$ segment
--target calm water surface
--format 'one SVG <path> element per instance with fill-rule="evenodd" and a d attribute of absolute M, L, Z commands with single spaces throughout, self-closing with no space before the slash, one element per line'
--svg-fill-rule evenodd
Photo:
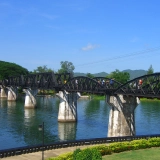
<path fill-rule="evenodd" d="M 57 120 L 58 114 L 59 102 L 58 98 L 52 97 L 37 97 L 37 108 L 33 109 L 28 109 L 24 108 L 24 97 L 19 97 L 16 102 L 9 102 L 5 99 L 0 99 L 0 150 L 3 149 L 39 144 L 42 142 L 42 132 L 38 131 L 38 126 L 44 122 L 45 126 L 45 143 L 49 143 L 66 140 L 70 140 L 85 139 L 94 138 L 107 137 L 109 112 L 109 107 L 104 100 L 100 100 L 78 99 L 78 123 L 58 123 Z M 160 102 L 156 101 L 142 101 L 138 106 L 135 111 L 136 134 L 139 135 L 156 134 L 160 134 Z"/>

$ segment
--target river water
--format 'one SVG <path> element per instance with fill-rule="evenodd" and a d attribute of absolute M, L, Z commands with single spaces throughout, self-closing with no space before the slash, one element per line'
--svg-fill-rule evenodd
<path fill-rule="evenodd" d="M 16 102 L 9 102 L 5 99 L 0 98 L 0 150 L 5 149 L 30 145 L 42 144 L 42 132 L 38 131 L 38 126 L 44 122 L 44 128 L 45 144 L 49 143 L 67 140 L 87 139 L 92 138 L 98 138 L 107 137 L 108 127 L 109 111 L 109 107 L 104 100 L 99 100 L 79 99 L 77 108 L 78 110 L 78 119 L 77 123 L 60 123 L 57 121 L 59 104 L 59 99 L 55 97 L 37 97 L 37 107 L 34 109 L 28 109 L 24 108 L 24 96 L 20 96 Z M 140 103 L 135 110 L 135 117 L 136 135 L 160 134 L 160 101 L 155 101 L 147 100 Z"/>

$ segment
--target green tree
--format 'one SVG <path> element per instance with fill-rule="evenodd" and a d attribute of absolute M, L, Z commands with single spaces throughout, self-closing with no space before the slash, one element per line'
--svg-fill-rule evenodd
<path fill-rule="evenodd" d="M 42 66 L 36 67 L 38 68 L 34 70 L 33 73 L 42 73 L 49 72 L 53 72 L 53 70 L 49 68 L 47 68 L 47 65 Z"/>
<path fill-rule="evenodd" d="M 153 74 L 154 72 L 154 70 L 151 64 L 147 72 L 147 74 Z"/>
<path fill-rule="evenodd" d="M 120 72 L 117 68 L 116 70 L 112 72 L 108 75 L 107 74 L 107 78 L 112 78 L 121 83 L 122 83 L 122 84 L 127 82 L 130 78 L 130 74 L 127 72 Z"/>
<path fill-rule="evenodd" d="M 86 76 L 90 78 L 94 78 L 94 75 L 90 73 L 87 73 Z"/>
<path fill-rule="evenodd" d="M 72 73 L 73 75 L 73 71 L 75 68 L 72 62 L 65 61 L 61 61 L 60 63 L 61 65 L 61 69 L 58 70 L 58 73 Z"/>
<path fill-rule="evenodd" d="M 25 75 L 29 73 L 29 71 L 25 68 L 24 68 L 21 66 L 14 63 L 7 62 L 3 61 L 0 61 L 0 79 L 4 79 L 10 77 L 10 76 L 14 76 Z"/>

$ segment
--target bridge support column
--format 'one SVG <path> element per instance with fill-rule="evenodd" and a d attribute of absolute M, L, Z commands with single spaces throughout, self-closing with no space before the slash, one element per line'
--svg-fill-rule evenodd
<path fill-rule="evenodd" d="M 110 106 L 109 120 L 108 129 L 108 137 L 128 136 L 134 136 L 135 134 L 135 122 L 134 111 L 137 106 L 139 101 L 138 100 L 136 97 L 129 97 L 121 95 L 112 96 L 108 96 L 107 94 L 107 102 Z"/>
<path fill-rule="evenodd" d="M 77 101 L 80 96 L 78 93 L 69 93 L 65 91 L 58 91 L 60 92 L 56 94 L 57 98 L 58 96 L 60 100 L 59 108 L 58 121 L 61 122 L 72 122 L 77 121 Z"/>
<path fill-rule="evenodd" d="M 29 89 L 23 89 L 23 90 L 26 94 L 25 99 L 25 103 L 24 107 L 27 108 L 35 108 L 36 106 L 36 100 L 35 96 L 37 95 L 38 90 L 37 89 L 33 90 Z"/>
<path fill-rule="evenodd" d="M 15 101 L 17 98 L 18 92 L 17 91 L 17 87 L 14 87 L 10 86 L 12 87 L 7 87 L 8 91 L 8 95 L 7 100 L 10 101 Z"/>
<path fill-rule="evenodd" d="M 7 88 L 1 88 L 1 93 L 0 97 L 5 98 L 7 98 Z"/>

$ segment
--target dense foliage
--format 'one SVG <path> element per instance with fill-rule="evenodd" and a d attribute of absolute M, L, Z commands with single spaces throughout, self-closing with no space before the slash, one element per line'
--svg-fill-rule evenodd
<path fill-rule="evenodd" d="M 43 66 L 36 67 L 38 68 L 34 70 L 33 73 L 42 73 L 49 72 L 53 72 L 53 70 L 49 68 L 45 65 Z"/>
<path fill-rule="evenodd" d="M 94 78 L 94 75 L 90 73 L 87 73 L 86 76 L 90 78 Z"/>
<path fill-rule="evenodd" d="M 106 77 L 111 78 L 123 84 L 127 82 L 130 78 L 130 77 L 129 73 L 125 72 L 120 72 L 120 71 L 116 69 L 116 70 L 110 73 L 110 74 Z"/>
<path fill-rule="evenodd" d="M 12 76 L 25 75 L 29 73 L 29 71 L 25 68 L 21 67 L 21 66 L 14 63 L 7 62 L 3 61 L 0 61 L 0 79 L 4 79 L 9 77 Z"/>
<path fill-rule="evenodd" d="M 73 75 L 73 71 L 75 68 L 72 62 L 65 61 L 61 61 L 61 63 L 60 61 L 61 67 L 58 71 L 58 73 L 61 73 L 59 74 L 64 73 L 72 73 Z"/>
<path fill-rule="evenodd" d="M 100 152 L 100 151 L 95 148 L 91 149 L 88 148 L 84 150 L 78 149 L 76 149 L 73 153 L 73 159 L 76 160 L 102 160 L 102 156 Z"/>
<path fill-rule="evenodd" d="M 147 74 L 153 74 L 154 72 L 154 70 L 151 64 L 147 72 Z"/>

